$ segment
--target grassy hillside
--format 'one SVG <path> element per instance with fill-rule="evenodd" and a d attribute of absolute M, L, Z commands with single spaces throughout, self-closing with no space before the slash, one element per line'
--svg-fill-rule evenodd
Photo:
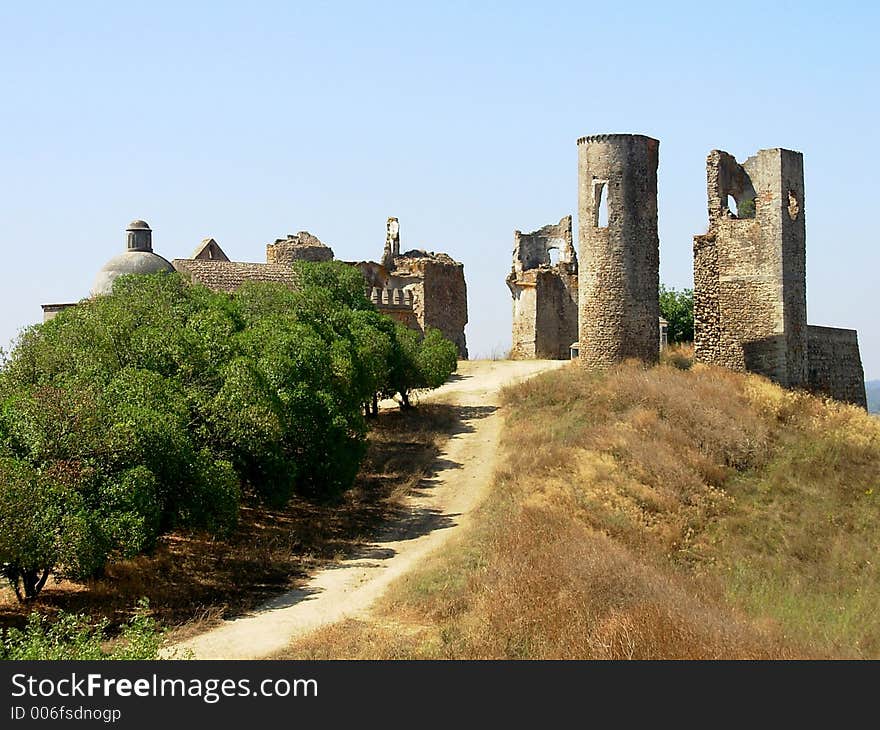
<path fill-rule="evenodd" d="M 855 408 L 780 389 L 761 378 L 701 366 L 688 371 L 667 365 L 647 370 L 628 363 L 601 376 L 570 367 L 535 378 L 506 391 L 505 463 L 475 528 L 454 547 L 393 589 L 371 624 L 350 620 L 291 647 L 285 657 L 562 658 L 880 657 L 880 575 L 877 557 L 880 509 L 880 421 Z"/>
<path fill-rule="evenodd" d="M 874 413 L 880 413 L 880 380 L 875 380 L 866 382 L 866 388 L 868 403 L 868 411 Z"/>

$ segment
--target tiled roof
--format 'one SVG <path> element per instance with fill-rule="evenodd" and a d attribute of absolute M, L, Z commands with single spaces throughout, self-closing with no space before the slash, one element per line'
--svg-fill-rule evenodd
<path fill-rule="evenodd" d="M 171 263 L 178 272 L 190 276 L 193 281 L 200 283 L 213 290 L 231 292 L 237 289 L 246 281 L 264 281 L 280 283 L 295 287 L 298 283 L 296 274 L 291 267 L 278 264 L 253 263 L 211 260 L 176 259 Z"/>

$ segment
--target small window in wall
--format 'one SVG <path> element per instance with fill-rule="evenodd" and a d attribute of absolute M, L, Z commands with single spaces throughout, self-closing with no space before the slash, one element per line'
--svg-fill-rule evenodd
<path fill-rule="evenodd" d="M 734 217 L 738 217 L 738 207 L 735 198 L 731 195 L 727 195 L 727 207 L 729 211 Z"/>
<path fill-rule="evenodd" d="M 733 195 L 728 195 L 727 201 L 727 206 L 730 213 L 736 218 L 741 219 L 754 218 L 756 213 L 755 200 L 752 198 L 743 197 L 738 200 Z"/>
<path fill-rule="evenodd" d="M 608 219 L 607 180 L 593 180 L 593 195 L 594 227 L 604 228 L 608 226 Z"/>
<path fill-rule="evenodd" d="M 790 190 L 788 192 L 788 212 L 791 220 L 796 220 L 799 214 L 800 207 L 797 195 L 794 191 Z"/>
<path fill-rule="evenodd" d="M 555 266 L 559 263 L 560 257 L 560 251 L 556 248 L 551 248 L 548 250 L 548 254 L 551 266 Z"/>

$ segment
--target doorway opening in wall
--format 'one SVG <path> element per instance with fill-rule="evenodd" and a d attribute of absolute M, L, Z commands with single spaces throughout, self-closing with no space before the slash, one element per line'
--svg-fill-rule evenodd
<path fill-rule="evenodd" d="M 608 226 L 608 203 L 606 191 L 607 187 L 607 181 L 603 180 L 593 180 L 593 187 L 594 217 L 594 227 L 604 228 Z"/>
<path fill-rule="evenodd" d="M 549 260 L 551 266 L 557 266 L 559 262 L 560 258 L 560 251 L 556 248 L 550 248 L 548 251 Z"/>

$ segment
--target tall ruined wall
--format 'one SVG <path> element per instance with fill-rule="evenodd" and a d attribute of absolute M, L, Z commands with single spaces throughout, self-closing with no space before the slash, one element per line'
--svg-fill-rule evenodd
<path fill-rule="evenodd" d="M 569 359 L 571 345 L 576 340 L 578 332 L 578 289 L 577 273 L 569 274 L 556 271 L 538 270 L 537 274 L 536 323 L 536 357 L 550 359 Z"/>
<path fill-rule="evenodd" d="M 415 261 L 408 267 L 410 272 L 416 276 L 418 281 L 410 287 L 413 293 L 413 309 L 424 332 L 429 327 L 439 329 L 445 337 L 456 344 L 461 358 L 467 359 L 468 355 L 464 330 L 468 320 L 467 311 L 467 293 L 462 263 L 423 258 Z"/>
<path fill-rule="evenodd" d="M 320 262 L 333 260 L 334 256 L 332 249 L 324 244 L 316 237 L 304 230 L 294 235 L 290 234 L 284 239 L 278 239 L 273 243 L 268 244 L 266 248 L 266 257 L 267 263 L 273 263 L 290 265 L 297 261 L 303 261 Z"/>
<path fill-rule="evenodd" d="M 512 359 L 533 359 L 538 358 L 536 343 L 537 328 L 537 271 L 529 271 L 519 276 L 515 281 L 515 286 L 509 276 L 507 281 L 512 297 L 512 343 L 509 355 Z"/>
<path fill-rule="evenodd" d="M 707 158 L 707 180 L 709 232 L 694 239 L 694 267 L 695 355 L 698 360 L 730 368 L 761 373 L 788 387 L 806 383 L 806 327 L 805 228 L 803 205 L 803 165 L 801 153 L 780 149 L 762 150 L 740 166 L 730 154 L 715 149 Z"/>
<path fill-rule="evenodd" d="M 467 295 L 463 265 L 446 254 L 413 249 L 401 255 L 392 255 L 399 247 L 399 227 L 393 226 L 393 234 L 386 238 L 385 260 L 391 257 L 390 266 L 370 261 L 352 263 L 361 270 L 371 291 L 371 297 L 379 310 L 412 328 L 424 333 L 428 327 L 439 329 L 445 336 L 456 344 L 461 358 L 468 359 L 465 330 L 468 319 L 467 310 Z M 389 218 L 389 224 L 398 222 L 396 218 Z M 399 297 L 399 304 L 394 300 Z"/>
<path fill-rule="evenodd" d="M 584 137 L 578 140 L 579 174 L 579 337 L 581 362 L 591 367 L 605 367 L 632 356 L 652 363 L 658 361 L 659 321 L 659 239 L 657 229 L 657 177 L 659 141 L 642 135 L 614 134 Z M 607 221 L 602 220 L 603 197 L 607 208 Z"/>
<path fill-rule="evenodd" d="M 541 268 L 523 272 L 513 280 L 507 279 L 513 298 L 513 317 L 511 359 L 568 359 L 571 345 L 576 339 L 578 330 L 577 289 L 577 275 L 562 273 L 553 269 Z"/>
<path fill-rule="evenodd" d="M 808 385 L 811 390 L 845 402 L 867 408 L 867 401 L 863 369 L 860 356 L 856 330 L 816 326 L 807 326 L 808 362 Z"/>
<path fill-rule="evenodd" d="M 565 216 L 556 224 L 548 225 L 530 233 L 515 231 L 512 267 L 506 281 L 511 292 L 513 304 L 511 357 L 523 359 L 539 358 L 556 359 L 568 359 L 570 346 L 578 337 L 577 286 L 577 257 L 573 245 L 571 216 Z M 550 251 L 558 251 L 558 262 L 553 264 Z"/>

